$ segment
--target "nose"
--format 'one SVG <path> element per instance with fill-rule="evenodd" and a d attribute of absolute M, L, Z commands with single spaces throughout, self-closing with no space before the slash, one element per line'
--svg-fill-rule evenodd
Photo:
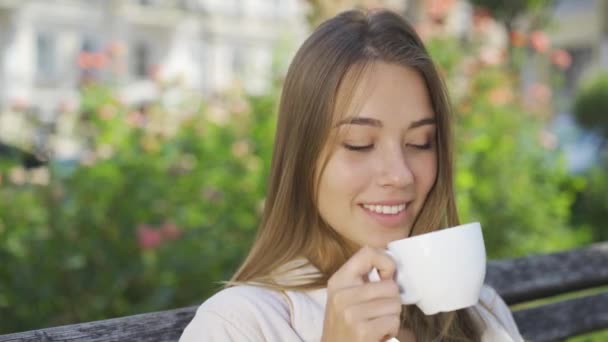
<path fill-rule="evenodd" d="M 410 167 L 401 148 L 398 147 L 385 152 L 380 163 L 378 182 L 381 186 L 385 187 L 392 186 L 390 187 L 402 188 L 414 183 L 414 176 Z"/>

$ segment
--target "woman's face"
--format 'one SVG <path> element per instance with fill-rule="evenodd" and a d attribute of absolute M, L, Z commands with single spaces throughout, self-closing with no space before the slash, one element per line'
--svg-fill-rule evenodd
<path fill-rule="evenodd" d="M 400 65 L 377 62 L 364 72 L 353 95 L 353 106 L 333 124 L 329 140 L 332 146 L 326 146 L 318 162 L 328 161 L 319 179 L 318 208 L 323 219 L 341 235 L 363 246 L 384 247 L 391 241 L 407 237 L 415 219 L 435 181 L 437 172 L 436 133 L 435 117 L 423 78 L 414 70 Z"/>

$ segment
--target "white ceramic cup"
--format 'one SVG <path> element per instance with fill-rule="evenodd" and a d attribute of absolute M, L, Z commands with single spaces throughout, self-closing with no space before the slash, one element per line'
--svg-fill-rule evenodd
<path fill-rule="evenodd" d="M 397 268 L 395 278 L 400 290 L 402 304 L 415 304 L 427 315 L 457 310 L 475 305 L 478 301 L 481 289 L 484 282 L 486 269 L 486 255 L 481 226 L 478 222 L 474 222 L 390 242 L 387 247 L 387 253 L 395 260 Z M 377 270 L 373 269 L 368 276 L 370 281 L 380 281 Z"/>

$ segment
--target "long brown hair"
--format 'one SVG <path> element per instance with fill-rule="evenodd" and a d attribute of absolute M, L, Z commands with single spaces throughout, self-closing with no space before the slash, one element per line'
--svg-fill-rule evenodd
<path fill-rule="evenodd" d="M 352 10 L 340 14 L 320 25 L 303 44 L 296 54 L 288 70 L 282 92 L 268 189 L 262 221 L 250 253 L 229 284 L 254 283 L 280 289 L 312 289 L 326 287 L 328 279 L 359 247 L 336 232 L 321 218 L 316 205 L 317 179 L 323 171 L 324 162 L 318 162 L 329 139 L 333 120 L 347 104 L 339 98 L 338 93 L 352 95 L 358 81 L 366 67 L 377 61 L 392 63 L 415 69 L 422 76 L 426 84 L 437 124 L 437 151 L 438 169 L 435 183 L 427 196 L 426 201 L 413 226 L 411 234 L 415 235 L 458 224 L 453 185 L 451 111 L 446 88 L 422 42 L 413 28 L 400 16 L 388 10 L 367 12 Z M 404 326 L 411 328 L 420 340 L 473 341 L 480 339 L 480 329 L 474 324 L 471 312 L 464 310 L 427 316 L 414 306 L 406 306 L 404 310 Z M 303 283 L 292 285 L 278 284 L 276 279 L 283 266 L 303 256 L 319 270 L 319 275 Z"/>

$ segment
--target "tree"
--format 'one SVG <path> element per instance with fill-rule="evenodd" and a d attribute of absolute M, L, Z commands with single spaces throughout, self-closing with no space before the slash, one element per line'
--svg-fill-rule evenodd
<path fill-rule="evenodd" d="M 578 123 L 583 127 L 602 136 L 602 147 L 607 145 L 608 139 L 608 114 L 608 73 L 604 72 L 587 82 L 578 93 L 576 97 L 573 110 Z"/>
<path fill-rule="evenodd" d="M 605 219 L 608 215 L 608 178 L 606 177 L 608 169 L 608 115 L 608 73 L 602 73 L 591 79 L 581 88 L 576 97 L 573 110 L 577 121 L 583 128 L 598 135 L 601 141 L 597 149 L 598 153 L 597 164 L 585 171 L 582 175 L 586 181 L 586 187 L 577 195 L 577 199 L 573 207 L 573 224 L 584 226 L 592 230 L 594 241 L 608 240 L 608 232 Z"/>
<path fill-rule="evenodd" d="M 504 24 L 509 32 L 511 32 L 515 25 L 516 20 L 520 19 L 522 16 L 526 16 L 533 24 L 530 26 L 538 26 L 544 23 L 547 19 L 545 10 L 551 5 L 555 3 L 555 0 L 513 0 L 507 1 L 485 0 L 469 0 L 472 4 L 481 8 L 487 9 L 496 19 Z"/>

